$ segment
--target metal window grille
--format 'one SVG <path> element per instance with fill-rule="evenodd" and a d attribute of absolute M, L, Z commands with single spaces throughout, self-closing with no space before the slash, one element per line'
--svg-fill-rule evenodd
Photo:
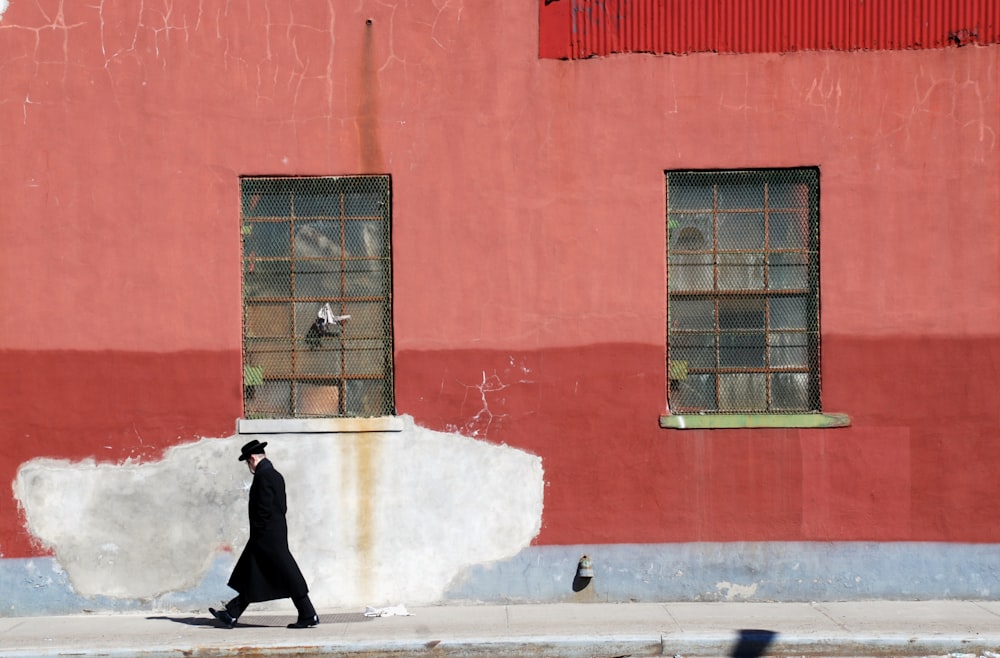
<path fill-rule="evenodd" d="M 820 411 L 819 254 L 819 172 L 814 168 L 731 171 L 667 171 L 668 356 L 669 402 L 672 412 L 729 413 L 795 413 Z"/>
<path fill-rule="evenodd" d="M 242 212 L 244 409 L 247 418 L 361 417 L 394 414 L 390 239 L 391 219 L 391 190 L 388 176 L 276 178 L 246 177 L 241 179 Z"/>

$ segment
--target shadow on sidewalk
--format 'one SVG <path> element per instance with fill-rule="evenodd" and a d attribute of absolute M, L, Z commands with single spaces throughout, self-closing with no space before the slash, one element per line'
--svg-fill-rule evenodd
<path fill-rule="evenodd" d="M 244 615 L 237 624 L 237 628 L 242 627 L 283 627 L 297 620 L 295 616 L 284 617 Z M 225 630 L 231 630 L 222 626 L 217 620 L 209 616 L 189 617 L 156 616 L 145 618 L 149 620 L 163 620 L 190 626 L 199 626 L 219 628 Z M 361 613 L 341 613 L 339 614 L 319 615 L 321 624 L 342 624 L 372 621 L 373 617 L 368 617 Z"/>

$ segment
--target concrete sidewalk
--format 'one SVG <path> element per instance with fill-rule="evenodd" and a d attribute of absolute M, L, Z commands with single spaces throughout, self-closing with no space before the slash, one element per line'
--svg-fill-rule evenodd
<path fill-rule="evenodd" d="M 814 603 L 584 603 L 452 606 L 409 608 L 410 616 L 365 617 L 363 611 L 323 610 L 319 627 L 303 630 L 285 629 L 294 616 L 248 611 L 234 630 L 220 628 L 206 610 L 187 613 L 166 613 L 0 618 L 0 654 L 5 658 L 33 658 L 62 656 L 139 657 L 305 656 L 322 655 L 421 657 L 551 656 L 560 658 L 609 656 L 940 656 L 951 655 L 1000 657 L 1000 602 L 966 601 L 899 602 L 894 601 Z"/>

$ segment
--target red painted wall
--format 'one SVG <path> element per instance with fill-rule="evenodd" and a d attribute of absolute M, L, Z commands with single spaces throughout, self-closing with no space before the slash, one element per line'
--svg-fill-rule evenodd
<path fill-rule="evenodd" d="M 999 46 L 899 52 L 675 57 L 632 56 L 569 62 L 538 59 L 538 7 L 503 2 L 440 8 L 431 2 L 363 2 L 349 8 L 302 1 L 278 6 L 208 2 L 178 6 L 108 2 L 99 6 L 13 0 L 0 23 L 0 145 L 7 166 L 1 179 L 0 308 L 4 481 L 12 481 L 18 464 L 35 456 L 156 459 L 166 447 L 205 436 L 229 436 L 240 413 L 239 175 L 392 174 L 397 407 L 421 424 L 524 448 L 543 457 L 547 484 L 541 543 L 773 540 L 1000 541 L 1000 486 L 990 470 L 1000 457 L 996 395 L 1000 377 L 1000 188 Z M 820 166 L 824 407 L 852 416 L 853 427 L 833 430 L 666 431 L 656 421 L 666 410 L 664 169 Z M 0 551 L 6 558 L 36 554 L 10 494 L 0 495 Z"/>

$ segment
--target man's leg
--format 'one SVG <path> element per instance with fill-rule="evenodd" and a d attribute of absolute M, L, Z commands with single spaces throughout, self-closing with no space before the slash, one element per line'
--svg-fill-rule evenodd
<path fill-rule="evenodd" d="M 228 602 L 224 610 L 216 610 L 213 608 L 209 608 L 210 613 L 217 619 L 228 627 L 233 629 L 237 620 L 249 604 L 249 600 L 241 594 Z"/>
<path fill-rule="evenodd" d="M 290 628 L 305 628 L 318 625 L 319 619 L 308 595 L 304 595 L 300 597 L 293 597 L 292 601 L 296 608 L 298 613 L 298 618 L 296 622 L 287 626 Z"/>
<path fill-rule="evenodd" d="M 243 613 L 248 606 L 250 602 L 243 594 L 240 594 L 235 597 L 226 604 L 226 612 L 235 619 L 238 619 Z"/>

